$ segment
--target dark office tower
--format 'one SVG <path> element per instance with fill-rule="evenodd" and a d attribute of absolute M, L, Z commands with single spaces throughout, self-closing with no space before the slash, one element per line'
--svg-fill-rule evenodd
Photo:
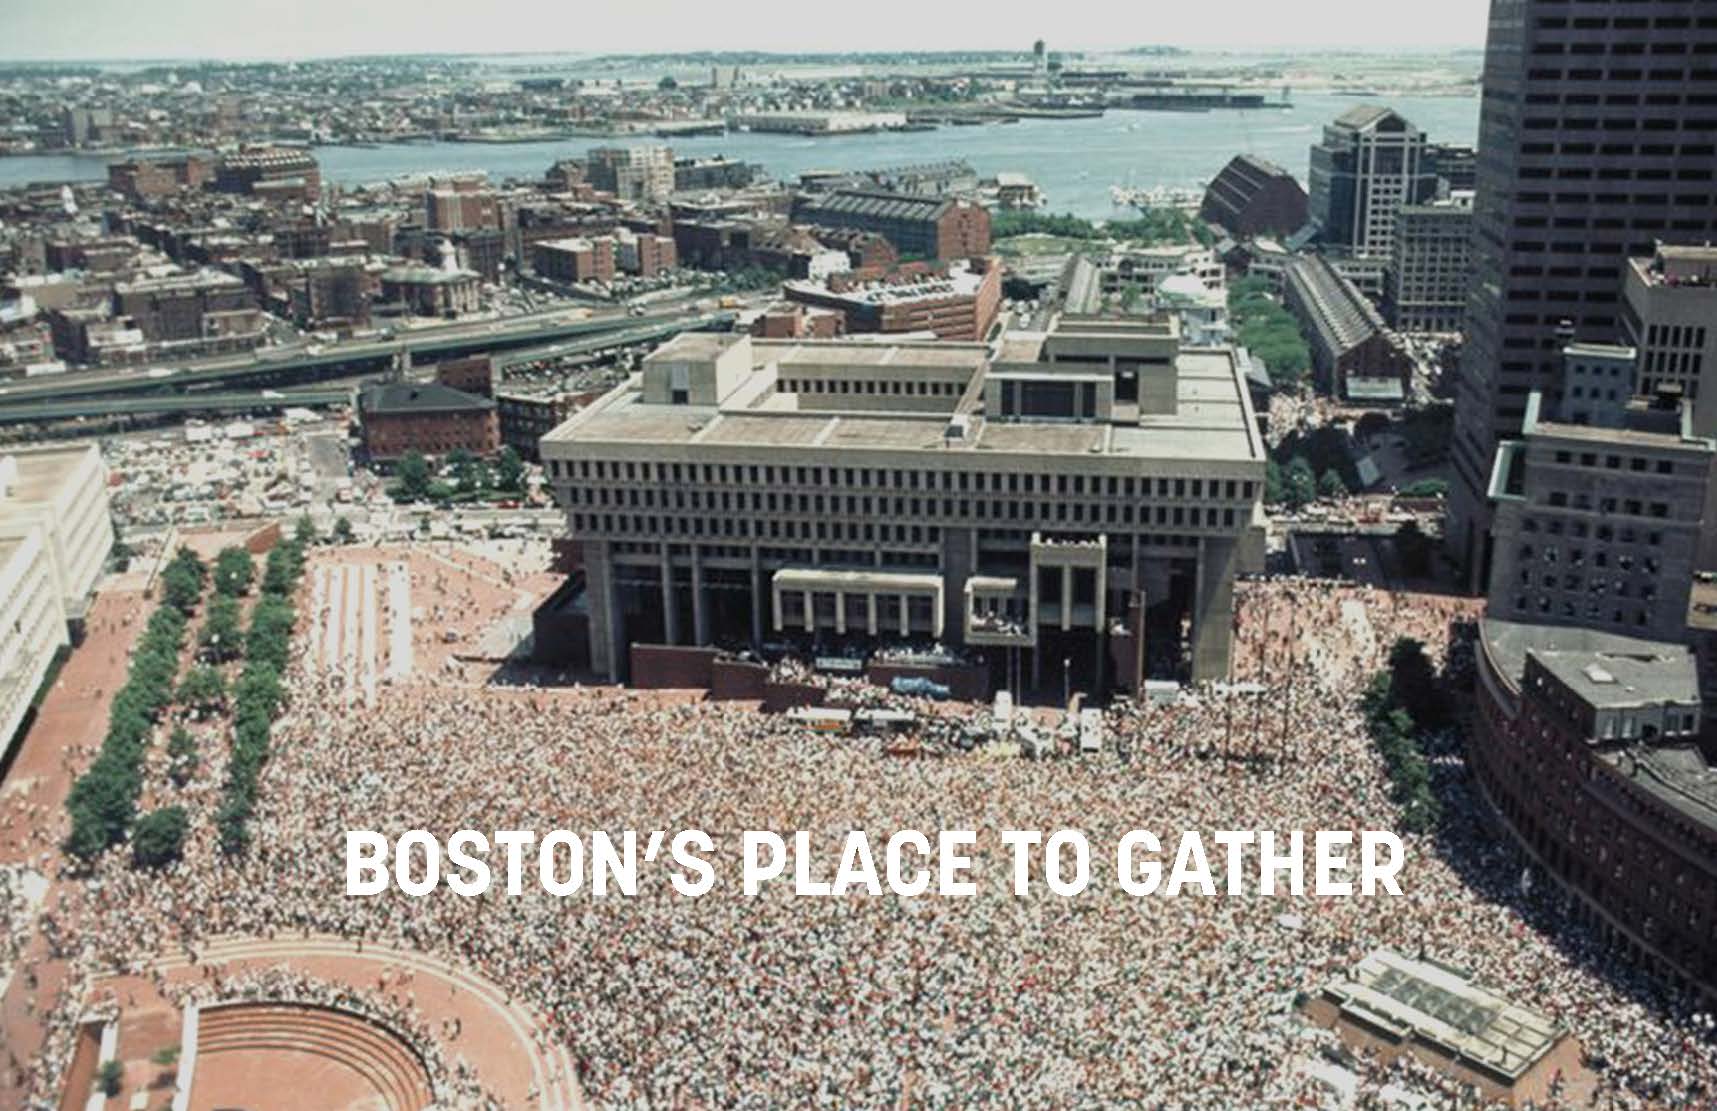
<path fill-rule="evenodd" d="M 1403 205 L 1420 203 L 1434 196 L 1437 178 L 1427 162 L 1425 134 L 1393 110 L 1374 106 L 1353 108 L 1325 127 L 1322 141 L 1310 149 L 1309 214 L 1321 224 L 1320 240 L 1329 253 L 1384 260 L 1392 254 L 1396 215 Z"/>
<path fill-rule="evenodd" d="M 1499 439 L 1518 435 L 1529 394 L 1541 389 L 1548 404 L 1559 404 L 1562 349 L 1570 341 L 1617 342 L 1621 330 L 1619 306 L 1628 257 L 1654 255 L 1654 240 L 1697 244 L 1717 236 L 1717 4 L 1693 0 L 1492 0 L 1483 82 L 1472 282 L 1465 320 L 1466 341 L 1458 390 L 1453 482 L 1447 537 L 1451 553 L 1464 560 L 1474 589 L 1486 582 L 1490 515 L 1485 496 Z"/>

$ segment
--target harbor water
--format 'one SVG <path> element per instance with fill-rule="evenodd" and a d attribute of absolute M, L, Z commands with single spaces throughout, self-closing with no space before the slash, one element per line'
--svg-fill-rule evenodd
<path fill-rule="evenodd" d="M 1246 152 L 1274 161 L 1305 180 L 1309 151 L 1325 124 L 1357 104 L 1382 102 L 1398 110 L 1436 142 L 1475 143 L 1478 129 L 1479 98 L 1450 96 L 1403 96 L 1371 101 L 1329 94 L 1301 94 L 1285 109 L 1194 112 L 1112 111 L 1101 117 L 942 127 L 935 130 L 820 137 L 749 133 L 675 138 L 669 142 L 679 157 L 721 155 L 761 164 L 771 176 L 786 180 L 812 169 L 867 169 L 955 158 L 965 159 L 982 176 L 1010 170 L 1028 175 L 1045 193 L 1048 210 L 1098 219 L 1120 215 L 1110 196 L 1111 186 L 1194 188 L 1211 178 L 1233 154 Z M 556 160 L 581 156 L 588 148 L 612 140 L 577 138 L 519 143 L 419 142 L 362 147 L 325 146 L 314 148 L 326 180 L 349 187 L 435 171 L 484 170 L 493 180 L 538 178 Z M 0 156 L 0 188 L 33 182 L 101 180 L 114 154 Z"/>

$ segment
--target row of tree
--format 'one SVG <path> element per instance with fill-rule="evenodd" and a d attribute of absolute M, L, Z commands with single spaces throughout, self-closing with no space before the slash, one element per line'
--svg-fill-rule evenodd
<path fill-rule="evenodd" d="M 1267 459 L 1265 477 L 1265 502 L 1270 505 L 1284 505 L 1292 511 L 1314 501 L 1319 497 L 1338 498 L 1344 496 L 1348 490 L 1340 475 L 1334 470 L 1326 470 L 1319 477 L 1305 456 L 1296 454 L 1285 468 L 1272 459 Z"/>
<path fill-rule="evenodd" d="M 261 595 L 252 610 L 249 628 L 244 640 L 244 668 L 233 690 L 231 756 L 221 804 L 215 818 L 220 847 L 228 854 L 242 853 L 249 845 L 248 823 L 254 812 L 259 777 L 269 755 L 269 733 L 282 704 L 284 692 L 282 677 L 288 664 L 294 613 L 290 597 L 302 572 L 305 549 L 313 531 L 305 518 L 292 539 L 281 541 L 270 550 L 265 564 Z"/>
<path fill-rule="evenodd" d="M 1441 805 L 1432 786 L 1429 764 L 1425 754 L 1427 736 L 1450 725 L 1451 709 L 1421 641 L 1403 637 L 1392 646 L 1387 669 L 1371 677 L 1360 703 L 1370 734 L 1384 762 L 1392 785 L 1392 798 L 1402 810 L 1402 828 L 1415 834 L 1434 831 L 1441 817 Z"/>
<path fill-rule="evenodd" d="M 525 491 L 525 466 L 517 451 L 506 445 L 490 460 L 482 460 L 462 448 L 447 455 L 439 474 L 421 453 L 409 452 L 401 458 L 395 467 L 395 481 L 389 488 L 389 493 L 397 502 L 408 503 L 422 501 L 442 502 L 479 500 L 491 496 L 521 496 Z"/>
<path fill-rule="evenodd" d="M 131 831 L 142 786 L 142 762 L 154 727 L 174 699 L 174 686 L 188 620 L 200 597 L 206 569 L 193 551 L 182 548 L 161 575 L 161 598 L 133 652 L 127 680 L 114 697 L 99 756 L 71 787 L 66 804 L 72 826 L 64 848 L 76 859 L 87 864 L 108 847 L 122 842 Z"/>
<path fill-rule="evenodd" d="M 1310 370 L 1310 352 L 1297 322 L 1277 300 L 1268 281 L 1260 277 L 1243 277 L 1230 284 L 1228 298 L 1231 328 L 1238 342 L 1267 365 L 1272 384 L 1279 388 L 1293 388 L 1301 383 Z"/>
<path fill-rule="evenodd" d="M 1146 245 L 1197 243 L 1208 247 L 1216 239 L 1208 226 L 1193 213 L 1174 207 L 1143 208 L 1136 218 L 1110 220 L 1098 223 L 1067 213 L 1057 215 L 1027 210 L 998 211 L 991 218 L 991 238 L 998 240 L 1029 234 L 1047 235 L 1065 239 L 1090 240 L 1109 240 Z"/>

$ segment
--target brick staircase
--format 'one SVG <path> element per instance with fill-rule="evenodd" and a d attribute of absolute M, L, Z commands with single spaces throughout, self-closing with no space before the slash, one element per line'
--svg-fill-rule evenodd
<path fill-rule="evenodd" d="M 290 1003 L 245 1003 L 208 1006 L 201 1009 L 197 1039 L 199 1061 L 220 1055 L 256 1051 L 286 1051 L 317 1056 L 337 1063 L 365 1078 L 390 1111 L 419 1111 L 434 1101 L 427 1070 L 417 1053 L 401 1038 L 367 1018 L 330 1008 Z"/>

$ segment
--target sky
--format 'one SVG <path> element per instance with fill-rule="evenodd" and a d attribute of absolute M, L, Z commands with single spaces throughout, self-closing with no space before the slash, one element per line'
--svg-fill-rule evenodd
<path fill-rule="evenodd" d="M 1023 49 L 1040 36 L 1054 49 L 1098 49 L 1164 43 L 1196 49 L 1354 47 L 1378 49 L 1483 46 L 1488 0 L 1191 0 L 767 0 L 123 0 L 0 0 L 0 59 L 296 58 L 369 53 L 636 52 L 748 49 L 776 51 Z"/>

